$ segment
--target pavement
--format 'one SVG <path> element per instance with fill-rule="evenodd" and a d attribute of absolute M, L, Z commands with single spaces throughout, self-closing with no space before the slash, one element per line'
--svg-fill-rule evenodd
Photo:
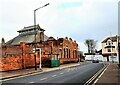
<path fill-rule="evenodd" d="M 15 77 L 22 76 L 30 74 L 36 73 L 40 72 L 39 73 L 47 72 L 51 71 L 58 70 L 71 67 L 77 66 L 83 63 L 81 62 L 79 63 L 75 63 L 60 65 L 59 67 L 47 68 L 42 68 L 42 70 L 38 68 L 37 69 L 36 71 L 35 68 L 24 69 L 20 70 L 13 71 L 1 72 L 0 73 L 0 79 L 2 79 L 2 80 L 11 78 Z"/>
<path fill-rule="evenodd" d="M 100 83 L 100 85 L 105 84 L 106 85 L 106 84 L 110 85 L 108 84 L 113 85 L 120 85 L 120 68 L 119 68 L 117 63 L 106 63 L 108 64 L 107 68 L 102 72 L 104 73 L 100 73 L 102 74 L 96 79 L 95 84 L 95 85 L 99 85 Z"/>

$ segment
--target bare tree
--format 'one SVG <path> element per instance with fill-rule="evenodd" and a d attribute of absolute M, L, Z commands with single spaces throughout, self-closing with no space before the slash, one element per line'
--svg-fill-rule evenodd
<path fill-rule="evenodd" d="M 90 53 L 90 40 L 86 39 L 88 40 L 85 40 L 85 44 L 88 48 L 88 53 Z"/>
<path fill-rule="evenodd" d="M 95 53 L 95 50 L 97 43 L 98 42 L 92 39 L 87 39 L 86 41 L 85 39 L 85 44 L 88 48 L 88 53 Z"/>

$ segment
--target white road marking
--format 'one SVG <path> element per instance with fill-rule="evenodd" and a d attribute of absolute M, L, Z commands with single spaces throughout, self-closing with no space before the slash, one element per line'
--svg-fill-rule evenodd
<path fill-rule="evenodd" d="M 63 74 L 65 73 L 61 73 L 59 74 Z"/>
<path fill-rule="evenodd" d="M 39 80 L 44 80 L 48 78 L 43 78 Z"/>
<path fill-rule="evenodd" d="M 32 82 L 28 82 L 30 83 L 34 83 L 33 80 Z"/>
<path fill-rule="evenodd" d="M 52 75 L 52 77 L 58 76 L 56 75 Z"/>
<path fill-rule="evenodd" d="M 71 69 L 72 72 L 74 69 Z"/>

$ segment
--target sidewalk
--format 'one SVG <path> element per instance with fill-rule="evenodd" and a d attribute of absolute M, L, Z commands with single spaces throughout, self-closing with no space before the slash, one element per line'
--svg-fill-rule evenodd
<path fill-rule="evenodd" d="M 42 69 L 41 71 L 38 67 L 36 71 L 35 72 L 35 68 L 32 68 L 20 70 L 13 71 L 1 72 L 0 73 L 1 77 L 0 75 L 0 79 L 6 79 L 15 77 L 22 76 L 26 75 L 40 72 L 40 73 L 52 71 L 57 70 L 64 69 L 65 68 L 77 66 L 81 64 L 82 63 L 73 63 L 69 64 L 66 64 L 58 66 L 60 67 L 46 68 L 42 68 Z"/>
<path fill-rule="evenodd" d="M 97 85 L 102 84 L 100 85 L 105 84 L 116 85 L 120 85 L 120 69 L 119 69 L 117 64 L 115 63 L 107 63 L 109 64 L 108 67 L 101 77 L 97 79 L 99 80 L 97 82 L 95 85 Z"/>

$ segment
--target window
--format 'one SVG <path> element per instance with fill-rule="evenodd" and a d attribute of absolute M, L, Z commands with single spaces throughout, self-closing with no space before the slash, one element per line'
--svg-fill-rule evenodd
<path fill-rule="evenodd" d="M 62 58 L 62 49 L 59 49 L 59 58 Z"/>
<path fill-rule="evenodd" d="M 51 59 L 52 60 L 58 60 L 57 55 L 49 55 L 49 56 Z"/>
<path fill-rule="evenodd" d="M 66 55 L 65 49 L 64 47 L 64 59 Z"/>
<path fill-rule="evenodd" d="M 106 44 L 106 45 L 111 46 L 112 46 L 113 42 L 109 39 Z"/>
<path fill-rule="evenodd" d="M 108 49 L 108 52 L 111 52 L 111 49 Z"/>
<path fill-rule="evenodd" d="M 110 40 L 108 43 L 109 47 L 111 44 Z"/>
<path fill-rule="evenodd" d="M 76 55 L 76 50 L 74 48 L 73 53 L 73 58 L 76 58 L 77 54 Z"/>
<path fill-rule="evenodd" d="M 67 47 L 66 52 L 66 58 L 69 58 L 68 54 L 69 56 L 68 51 L 69 51 Z"/>
<path fill-rule="evenodd" d="M 67 54 L 68 50 L 66 48 L 65 52 L 66 56 L 65 54 L 65 58 L 68 58 L 68 52 Z"/>
<path fill-rule="evenodd" d="M 69 50 L 69 59 L 70 57 L 70 48 Z"/>
<path fill-rule="evenodd" d="M 64 48 L 64 58 L 69 58 L 69 49 L 68 48 Z"/>

